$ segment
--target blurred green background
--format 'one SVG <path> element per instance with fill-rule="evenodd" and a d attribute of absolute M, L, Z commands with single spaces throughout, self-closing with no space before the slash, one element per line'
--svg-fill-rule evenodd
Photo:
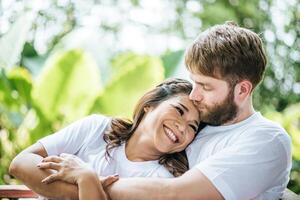
<path fill-rule="evenodd" d="M 0 155 L 0 184 L 13 184 L 18 182 L 6 173 L 10 162 L 17 153 L 40 138 L 53 132 L 73 121 L 91 113 L 99 113 L 129 117 L 138 98 L 146 91 L 167 77 L 175 77 L 188 78 L 183 61 L 184 50 L 196 37 L 200 32 L 210 26 L 231 20 L 260 34 L 264 41 L 268 56 L 268 66 L 264 80 L 256 91 L 254 97 L 255 108 L 261 111 L 263 115 L 282 124 L 291 136 L 293 144 L 293 167 L 288 187 L 296 193 L 300 193 L 300 44 L 300 0 L 200 0 L 108 0 L 101 1 L 93 0 L 78 1 L 72 0 L 29 0 L 25 1 L 9 0 L 0 0 L 0 7 Z"/>

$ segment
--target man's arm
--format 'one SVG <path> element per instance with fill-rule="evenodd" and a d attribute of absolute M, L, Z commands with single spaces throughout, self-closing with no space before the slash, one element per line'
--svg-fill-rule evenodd
<path fill-rule="evenodd" d="M 62 199 L 78 199 L 78 189 L 76 185 L 74 185 L 60 181 L 55 182 L 50 184 L 41 183 L 41 181 L 48 176 L 54 172 L 50 170 L 42 170 L 37 167 L 37 164 L 40 163 L 43 158 L 47 156 L 47 153 L 43 146 L 39 143 L 35 143 L 23 151 L 18 155 L 14 159 L 10 165 L 9 173 L 23 182 L 27 186 L 37 193 L 41 195 L 49 198 Z"/>
<path fill-rule="evenodd" d="M 223 200 L 224 198 L 210 181 L 202 174 L 200 170 L 196 169 L 191 169 L 183 175 L 179 177 L 175 178 L 133 178 L 121 179 L 113 184 L 108 190 L 111 199 L 116 200 L 125 200 L 129 199 L 134 200 L 146 200 L 154 199 L 161 200 L 159 199 L 168 200 L 168 199 L 175 200 L 182 200 L 186 199 L 193 200 Z"/>

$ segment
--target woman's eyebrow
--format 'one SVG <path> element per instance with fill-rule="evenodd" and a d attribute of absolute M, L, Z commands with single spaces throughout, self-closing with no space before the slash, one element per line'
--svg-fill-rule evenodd
<path fill-rule="evenodd" d="M 189 109 L 185 106 L 183 104 L 179 103 L 184 109 L 185 110 L 188 112 L 189 112 Z"/>

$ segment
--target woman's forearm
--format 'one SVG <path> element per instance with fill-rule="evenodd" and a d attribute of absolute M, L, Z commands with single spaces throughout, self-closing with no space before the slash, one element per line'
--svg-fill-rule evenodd
<path fill-rule="evenodd" d="M 96 173 L 89 173 L 80 177 L 77 183 L 78 184 L 79 196 L 79 200 L 107 200 L 106 194 L 105 193 L 102 187 L 102 185 Z"/>
<path fill-rule="evenodd" d="M 78 189 L 76 185 L 74 185 L 60 181 L 49 184 L 40 183 L 42 182 L 40 181 L 54 172 L 50 170 L 43 170 L 38 168 L 36 164 L 40 163 L 43 158 L 42 156 L 33 153 L 27 152 L 23 152 L 18 155 L 12 162 L 9 170 L 11 175 L 12 175 L 20 180 L 27 186 L 37 193 L 41 195 L 49 198 L 62 199 L 78 199 Z"/>

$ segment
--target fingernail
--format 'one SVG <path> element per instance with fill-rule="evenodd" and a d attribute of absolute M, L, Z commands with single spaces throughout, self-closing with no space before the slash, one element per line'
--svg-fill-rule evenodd
<path fill-rule="evenodd" d="M 39 164 L 37 164 L 37 167 L 41 167 L 41 165 Z"/>
<path fill-rule="evenodd" d="M 119 174 L 115 174 L 112 176 L 116 177 L 119 177 Z"/>

